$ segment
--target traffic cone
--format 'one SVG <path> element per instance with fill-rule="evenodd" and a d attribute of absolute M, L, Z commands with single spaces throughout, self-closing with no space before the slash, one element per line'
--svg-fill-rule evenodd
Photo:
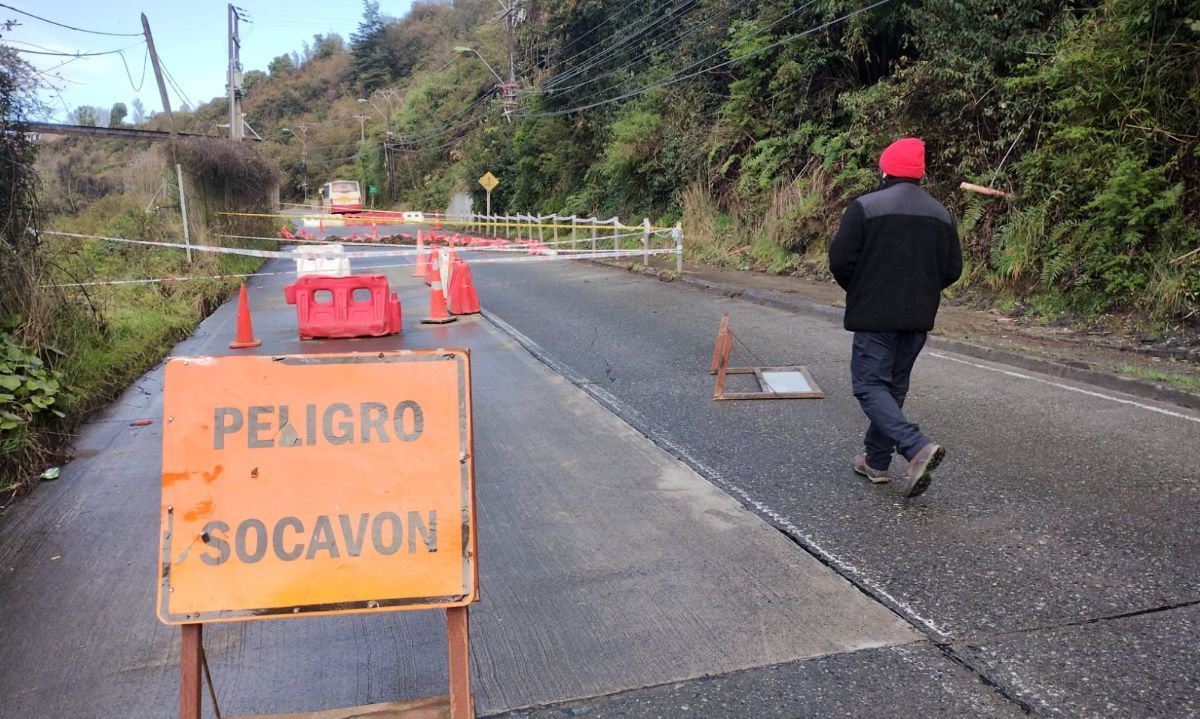
<path fill-rule="evenodd" d="M 430 304 L 429 317 L 420 321 L 425 324 L 444 324 L 456 321 L 457 318 L 447 314 L 446 307 L 446 300 L 442 289 L 440 277 L 435 277 L 431 285 L 430 296 Z"/>
<path fill-rule="evenodd" d="M 254 336 L 248 302 L 248 296 L 246 287 L 244 283 L 240 286 L 236 336 L 236 340 L 229 345 L 230 349 L 254 348 L 261 345 L 261 341 L 257 340 Z"/>
<path fill-rule="evenodd" d="M 324 232 L 324 224 L 323 217 L 319 219 L 319 230 L 320 232 Z"/>
<path fill-rule="evenodd" d="M 435 250 L 431 250 L 429 254 L 429 258 L 426 265 L 425 282 L 428 285 L 432 285 L 436 277 L 440 282 L 439 256 L 439 252 Z"/>
<path fill-rule="evenodd" d="M 452 276 L 448 307 L 450 313 L 454 315 L 476 314 L 481 311 L 479 300 L 474 286 L 472 276 L 468 265 L 464 260 L 459 260 L 454 263 L 454 269 Z"/>
<path fill-rule="evenodd" d="M 424 277 L 426 270 L 426 259 L 424 255 L 424 239 L 422 231 L 418 229 L 417 234 L 417 251 L 413 277 Z"/>

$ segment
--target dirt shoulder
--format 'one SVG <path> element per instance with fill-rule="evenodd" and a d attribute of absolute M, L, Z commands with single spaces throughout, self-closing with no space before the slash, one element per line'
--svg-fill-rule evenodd
<path fill-rule="evenodd" d="M 931 342 L 969 355 L 1192 408 L 1200 408 L 1200 336 L 1141 337 L 1116 331 L 1057 326 L 967 305 L 963 300 L 943 302 Z M 666 280 L 676 280 L 714 292 L 791 310 L 823 315 L 840 323 L 845 294 L 834 282 L 748 271 L 723 270 L 685 263 L 683 276 L 675 278 L 673 258 L 660 258 L 649 271 Z"/>

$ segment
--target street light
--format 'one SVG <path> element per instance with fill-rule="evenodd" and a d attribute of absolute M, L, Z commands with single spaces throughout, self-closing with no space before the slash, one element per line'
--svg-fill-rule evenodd
<path fill-rule="evenodd" d="M 500 88 L 503 92 L 503 98 L 504 116 L 512 123 L 512 112 L 514 108 L 515 90 L 516 84 L 512 77 L 507 83 L 486 60 L 473 48 L 465 46 L 456 46 L 452 49 L 461 55 L 473 54 L 481 60 L 497 80 Z"/>
<path fill-rule="evenodd" d="M 307 127 L 300 126 L 301 134 L 297 135 L 294 131 L 287 127 L 281 128 L 280 132 L 288 134 L 299 139 L 302 144 L 303 187 L 304 200 L 304 204 L 307 205 L 308 201 L 307 193 L 308 189 L 307 163 L 306 140 L 305 138 Z"/>
<path fill-rule="evenodd" d="M 506 82 L 485 59 L 473 48 L 465 46 L 456 46 L 452 49 L 458 53 L 464 55 L 472 53 L 478 57 L 488 68 L 496 78 L 499 83 L 502 85 Z"/>

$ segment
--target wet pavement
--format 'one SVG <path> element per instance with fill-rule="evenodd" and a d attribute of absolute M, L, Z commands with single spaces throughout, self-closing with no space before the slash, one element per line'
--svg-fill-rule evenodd
<path fill-rule="evenodd" d="M 480 266 L 476 273 L 484 308 L 541 358 L 872 595 L 894 609 L 1015 700 L 1039 713 L 1073 715 L 1071 706 L 1090 707 L 1098 686 L 1118 686 L 1133 674 L 1157 702 L 1153 716 L 1187 716 L 1200 686 L 1198 626 L 1188 607 L 1200 599 L 1200 543 L 1192 526 L 1200 512 L 1200 473 L 1193 448 L 1200 445 L 1200 416 L 1194 411 L 957 354 L 942 347 L 929 348 L 918 362 L 907 411 L 950 452 L 929 493 L 905 502 L 892 486 L 874 487 L 849 472 L 849 461 L 859 449 L 864 422 L 848 387 L 849 338 L 836 312 L 791 312 L 592 265 L 572 265 L 547 271 L 540 267 Z M 739 339 L 734 364 L 808 366 L 827 399 L 759 402 L 714 402 L 708 367 L 720 315 L 728 310 Z M 1174 648 L 1185 666 L 1149 661 L 1125 649 L 1145 628 L 1121 618 L 1133 612 L 1172 618 Z M 1052 637 L 1072 626 L 1098 624 L 1108 631 L 1084 633 L 1090 643 L 1088 671 L 1053 662 Z M 1145 716 L 1140 696 L 1115 694 L 1099 703 L 1109 715 Z M 1057 704 L 1071 694 L 1076 704 Z"/>
<path fill-rule="evenodd" d="M 404 302 L 405 333 L 397 338 L 300 343 L 281 289 L 286 277 L 263 277 L 250 287 L 260 354 L 462 346 L 473 350 L 482 597 L 472 612 L 474 689 L 480 715 L 526 717 L 1020 716 L 1194 716 L 1200 689 L 1198 637 L 1200 480 L 1194 465 L 1200 417 L 1193 411 L 933 348 L 917 364 L 909 410 L 951 453 L 928 494 L 911 502 L 855 476 L 847 469 L 864 427 L 848 387 L 849 340 L 834 312 L 792 313 L 590 264 L 477 264 L 473 270 L 487 315 L 436 328 L 422 325 L 429 291 L 405 266 L 389 273 Z M 0 636 L 6 637 L 0 675 L 0 716 L 172 716 L 177 691 L 178 631 L 154 619 L 162 368 L 149 373 L 81 434 L 62 477 L 0 517 Z M 210 625 L 205 642 L 225 715 L 293 711 L 406 699 L 445 692 L 444 621 L 436 611 Z M 806 364 L 827 399 L 714 403 L 708 366 L 718 319 L 732 313 L 739 364 Z M 235 307 L 227 303 L 174 354 L 229 354 Z"/>

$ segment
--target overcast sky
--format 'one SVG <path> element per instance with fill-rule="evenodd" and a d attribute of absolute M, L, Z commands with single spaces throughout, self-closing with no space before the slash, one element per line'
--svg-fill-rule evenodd
<path fill-rule="evenodd" d="M 59 90 L 42 93 L 55 121 L 65 121 L 67 111 L 86 104 L 108 109 L 117 101 L 128 104 L 139 97 L 148 112 L 162 109 L 152 69 L 146 64 L 146 46 L 141 36 L 140 12 L 147 15 L 160 60 L 179 88 L 168 86 L 172 107 L 200 104 L 225 94 L 227 59 L 227 3 L 214 0 L 145 0 L 139 3 L 126 0 L 4 0 L 0 20 L 15 20 L 20 24 L 0 40 L 19 50 L 83 53 L 122 49 L 122 54 L 79 58 L 21 53 L 23 58 L 46 75 Z M 314 34 L 339 33 L 346 41 L 362 19 L 361 0 L 240 0 L 236 3 L 251 20 L 240 24 L 241 59 L 244 70 L 265 69 L 272 58 L 299 50 Z M 408 11 L 412 0 L 380 0 L 380 10 L 386 16 L 401 17 Z M 134 37 L 105 36 L 70 30 L 15 12 L 10 7 L 59 23 L 93 31 L 138 34 Z"/>

